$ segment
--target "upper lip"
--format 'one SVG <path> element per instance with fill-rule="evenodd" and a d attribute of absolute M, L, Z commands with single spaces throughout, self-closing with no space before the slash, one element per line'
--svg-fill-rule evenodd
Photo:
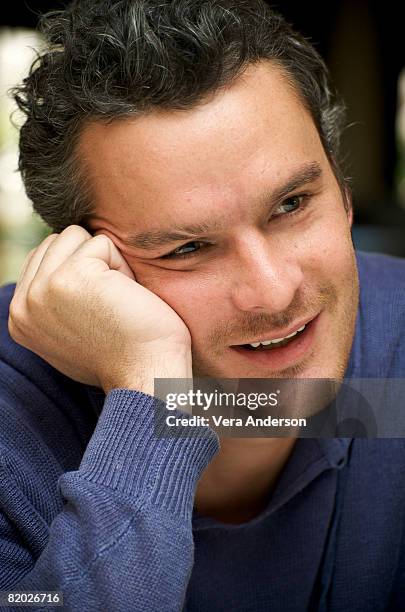
<path fill-rule="evenodd" d="M 274 332 L 273 330 L 268 336 L 263 336 L 263 335 L 259 338 L 253 340 L 251 339 L 245 342 L 233 345 L 231 346 L 240 346 L 244 344 L 249 344 L 271 340 L 285 337 L 297 331 L 301 327 L 309 323 L 314 320 L 317 315 L 308 317 L 298 322 L 294 323 L 290 328 Z"/>

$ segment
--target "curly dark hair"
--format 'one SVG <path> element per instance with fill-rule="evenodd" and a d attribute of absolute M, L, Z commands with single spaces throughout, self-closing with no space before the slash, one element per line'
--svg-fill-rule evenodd
<path fill-rule="evenodd" d="M 12 91 L 17 104 L 27 117 L 20 133 L 20 153 L 19 164 L 28 197 L 32 200 L 34 209 L 57 233 L 71 224 L 85 224 L 93 209 L 91 193 L 77 153 L 77 142 L 83 127 L 90 121 L 112 121 L 161 109 L 171 110 L 190 109 L 238 77 L 248 65 L 261 60 L 269 60 L 281 67 L 310 113 L 343 194 L 348 193 L 339 158 L 339 142 L 344 119 L 344 106 L 332 89 L 325 64 L 313 46 L 262 0 L 74 0 L 67 8 L 44 15 L 39 25 L 47 43 L 45 51 L 35 60 L 26 79 Z"/>

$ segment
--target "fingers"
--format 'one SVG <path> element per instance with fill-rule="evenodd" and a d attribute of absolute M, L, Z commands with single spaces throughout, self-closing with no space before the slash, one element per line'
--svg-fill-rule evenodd
<path fill-rule="evenodd" d="M 66 266 L 80 264 L 80 258 L 93 259 L 100 269 L 105 268 L 119 271 L 131 279 L 135 279 L 133 272 L 120 252 L 109 237 L 101 234 L 93 238 L 90 233 L 80 226 L 73 225 L 68 227 L 59 234 L 53 234 L 49 236 L 35 249 L 29 253 L 23 265 L 17 284 L 16 291 L 23 294 L 27 292 L 34 280 L 40 285 L 47 282 L 50 276 L 55 273 L 62 264 Z"/>
<path fill-rule="evenodd" d="M 18 279 L 16 285 L 16 291 L 26 291 L 29 287 L 35 276 L 45 254 L 50 245 L 54 242 L 58 235 L 56 234 L 52 234 L 45 239 L 38 247 L 30 251 L 24 262 Z"/>
<path fill-rule="evenodd" d="M 55 238 L 46 245 L 43 243 L 37 248 L 41 250 L 37 260 L 38 261 L 41 253 L 42 258 L 37 267 L 35 274 L 35 280 L 41 282 L 49 278 L 61 265 L 67 261 L 70 256 L 74 254 L 79 247 L 84 243 L 92 239 L 91 234 L 81 227 L 76 225 L 71 225 L 64 230 L 59 234 L 53 234 Z"/>
<path fill-rule="evenodd" d="M 104 234 L 99 234 L 90 240 L 82 243 L 74 254 L 72 259 L 83 258 L 91 259 L 104 262 L 106 270 L 116 270 L 134 280 L 135 280 L 134 274 L 122 254 L 109 237 Z"/>

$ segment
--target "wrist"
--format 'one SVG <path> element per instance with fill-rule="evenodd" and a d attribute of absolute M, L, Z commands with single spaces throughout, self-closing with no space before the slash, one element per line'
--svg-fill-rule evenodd
<path fill-rule="evenodd" d="M 178 350 L 175 354 L 167 353 L 145 355 L 142 360 L 132 365 L 122 366 L 113 372 L 111 371 L 100 381 L 100 385 L 103 389 L 106 395 L 115 388 L 134 390 L 154 396 L 154 380 L 157 378 L 192 379 L 192 358 L 190 349 Z"/>

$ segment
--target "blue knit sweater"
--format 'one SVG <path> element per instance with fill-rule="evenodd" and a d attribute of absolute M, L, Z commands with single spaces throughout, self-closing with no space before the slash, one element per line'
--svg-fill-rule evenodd
<path fill-rule="evenodd" d="M 154 436 L 153 409 L 162 423 L 166 415 L 164 407 L 148 395 L 126 389 L 113 390 L 106 398 L 100 390 L 73 382 L 32 353 L 12 342 L 7 331 L 8 305 L 14 288 L 10 286 L 0 289 L 0 590 L 39 591 L 63 591 L 65 610 L 112 612 L 229 611 L 235 612 L 282 611 L 376 612 L 405 610 L 405 441 L 401 439 L 299 439 L 265 510 L 253 520 L 240 525 L 226 525 L 193 512 L 193 496 L 199 476 L 218 450 L 218 438 L 210 428 L 201 428 L 198 437 L 162 438 Z M 358 254 L 361 299 L 347 377 L 405 377 L 405 262 L 394 258 Z"/>

